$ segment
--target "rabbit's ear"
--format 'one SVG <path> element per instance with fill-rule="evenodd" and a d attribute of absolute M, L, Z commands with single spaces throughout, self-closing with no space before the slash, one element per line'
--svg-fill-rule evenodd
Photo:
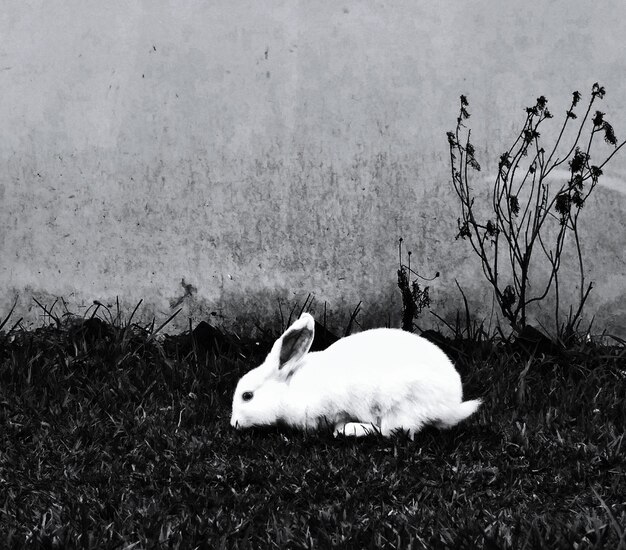
<path fill-rule="evenodd" d="M 312 344 L 314 336 L 314 319 L 309 313 L 303 313 L 300 318 L 287 329 L 280 339 L 279 358 L 278 370 L 281 371 L 287 370 L 287 374 L 291 374 L 291 372 L 298 362 L 309 350 Z"/>

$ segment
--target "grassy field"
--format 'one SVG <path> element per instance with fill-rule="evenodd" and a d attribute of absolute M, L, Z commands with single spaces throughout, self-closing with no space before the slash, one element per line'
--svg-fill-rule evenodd
<path fill-rule="evenodd" d="M 503 344 L 452 341 L 451 352 L 464 380 L 466 397 L 482 397 L 486 403 L 471 420 L 445 432 L 427 428 L 413 442 L 402 436 L 388 440 L 375 436 L 359 440 L 334 438 L 328 433 L 308 434 L 277 430 L 236 432 L 228 424 L 232 394 L 239 376 L 262 359 L 264 346 L 237 342 L 208 351 L 188 334 L 164 338 L 154 329 L 118 320 L 110 322 L 68 320 L 32 331 L 5 331 L 0 337 L 0 544 L 7 548 L 508 548 L 626 548 L 626 352 L 623 346 L 603 347 L 586 344 L 553 357 L 527 355 Z"/>

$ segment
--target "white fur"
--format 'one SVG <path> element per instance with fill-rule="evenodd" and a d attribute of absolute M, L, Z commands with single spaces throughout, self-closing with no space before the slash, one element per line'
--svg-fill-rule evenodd
<path fill-rule="evenodd" d="M 481 404 L 480 400 L 462 402 L 462 387 L 460 377 L 449 358 L 434 344 L 423 338 L 398 329 L 372 329 L 339 340 L 324 351 L 307 353 L 313 340 L 314 319 L 305 312 L 276 342 L 262 365 L 250 371 L 240 379 L 234 394 L 231 425 L 238 428 L 272 425 L 281 422 L 300 429 L 315 429 L 328 425 L 337 434 L 360 436 L 376 431 L 387 437 L 397 430 L 406 430 L 412 438 L 426 423 L 448 428 L 473 414 Z M 253 392 L 252 400 L 243 401 L 244 392 Z M 283 365 L 279 368 L 283 344 L 288 352 L 283 353 Z"/>

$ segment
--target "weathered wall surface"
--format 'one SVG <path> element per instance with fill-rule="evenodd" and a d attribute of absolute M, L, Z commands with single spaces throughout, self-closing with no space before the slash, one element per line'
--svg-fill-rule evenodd
<path fill-rule="evenodd" d="M 71 311 L 81 313 L 95 300 L 133 304 L 143 297 L 146 313 L 166 317 L 179 303 L 185 308 L 180 321 L 219 312 L 227 324 L 249 326 L 275 317 L 279 299 L 290 304 L 313 292 L 319 305 L 327 301 L 335 324 L 343 324 L 351 308 L 362 299 L 365 325 L 397 320 L 399 301 L 396 287 L 397 239 L 403 236 L 423 274 L 442 273 L 433 286 L 436 310 L 453 312 L 460 303 L 455 277 L 479 305 L 486 296 L 477 261 L 466 246 L 455 240 L 457 209 L 450 192 L 446 131 L 454 127 L 459 93 L 469 95 L 474 141 L 487 174 L 520 125 L 524 107 L 545 93 L 555 114 L 562 116 L 574 88 L 586 93 L 596 80 L 607 86 L 603 107 L 619 135 L 626 137 L 626 5 L 621 1 L 455 2 L 260 1 L 41 2 L 29 0 L 3 5 L 0 15 L 0 312 L 7 312 L 15 296 L 19 296 L 19 315 L 37 321 L 32 296 L 65 298 Z M 626 162 L 618 158 L 584 214 L 589 277 L 597 282 L 589 312 L 597 312 L 598 323 L 618 332 L 626 325 L 626 262 L 625 258 Z"/>

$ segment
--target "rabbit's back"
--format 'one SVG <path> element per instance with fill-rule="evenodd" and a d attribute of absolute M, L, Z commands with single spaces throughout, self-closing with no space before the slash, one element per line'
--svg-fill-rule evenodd
<path fill-rule="evenodd" d="M 309 387 L 331 385 L 339 391 L 350 387 L 355 393 L 367 389 L 382 392 L 397 392 L 404 393 L 408 390 L 414 394 L 418 391 L 439 393 L 444 390 L 456 399 L 461 400 L 462 391 L 460 378 L 452 363 L 443 351 L 434 344 L 416 335 L 397 329 L 378 328 L 365 331 L 341 339 L 323 351 L 309 353 L 306 357 L 306 367 L 297 373 L 302 377 L 301 382 Z"/>

